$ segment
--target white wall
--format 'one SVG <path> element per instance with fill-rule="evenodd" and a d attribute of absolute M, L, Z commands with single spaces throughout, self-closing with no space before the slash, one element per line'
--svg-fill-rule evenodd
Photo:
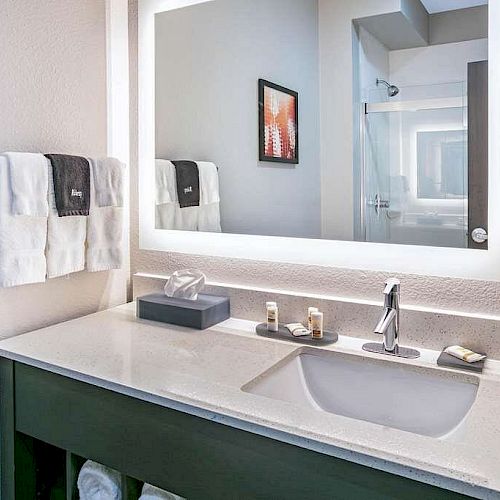
<path fill-rule="evenodd" d="M 351 0 L 347 2 L 334 0 L 319 0 L 320 16 L 320 84 L 321 106 L 321 158 L 322 180 L 322 237 L 328 239 L 353 241 L 353 145 L 357 139 L 353 132 L 354 127 L 352 107 L 353 101 L 353 78 L 355 68 L 353 64 L 353 19 L 397 11 L 400 7 L 400 0 Z"/>
<path fill-rule="evenodd" d="M 104 0 L 42 0 L 35 2 L 31 0 L 0 1 L 0 65 L 2 77 L 0 81 L 0 151 L 10 150 L 69 153 L 87 155 L 107 155 L 106 77 L 106 4 Z M 0 337 L 5 337 L 86 314 L 124 302 L 126 298 L 128 274 L 127 270 L 95 274 L 81 273 L 42 284 L 0 290 Z"/>
<path fill-rule="evenodd" d="M 227 233 L 306 237 L 320 237 L 319 84 L 318 43 L 318 0 L 219 0 L 156 15 L 156 144 L 157 158 L 209 160 L 219 165 L 222 229 Z M 257 91 L 259 77 L 299 92 L 299 148 L 300 163 L 296 166 L 258 161 L 258 120 Z"/>
<path fill-rule="evenodd" d="M 467 81 L 467 63 L 473 61 L 488 60 L 488 39 L 476 40 L 395 51 L 390 51 L 390 77 L 398 86 L 434 84 Z"/>

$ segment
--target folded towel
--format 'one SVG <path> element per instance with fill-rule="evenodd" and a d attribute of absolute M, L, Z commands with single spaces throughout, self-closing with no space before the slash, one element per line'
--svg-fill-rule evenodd
<path fill-rule="evenodd" d="M 121 268 L 123 261 L 123 224 L 124 212 L 122 207 L 118 206 L 104 206 L 102 207 L 97 205 L 97 192 L 98 188 L 94 180 L 98 176 L 93 172 L 91 178 L 91 203 L 87 226 L 86 270 L 90 272 L 98 272 Z M 92 172 L 95 168 L 101 168 L 101 165 L 93 160 L 90 160 Z"/>
<path fill-rule="evenodd" d="M 219 177 L 216 165 L 210 162 L 197 162 L 199 171 L 200 185 L 200 205 L 216 203 L 220 203 L 219 186 Z"/>
<path fill-rule="evenodd" d="M 200 181 L 199 170 L 195 161 L 173 161 L 172 163 L 175 165 L 176 173 L 177 197 L 181 208 L 195 207 L 200 205 Z"/>
<path fill-rule="evenodd" d="M 82 157 L 57 154 L 47 154 L 46 157 L 50 160 L 52 167 L 53 181 L 57 211 L 60 217 L 71 216 L 86 216 L 89 214 L 90 202 L 90 166 L 88 160 Z"/>
<path fill-rule="evenodd" d="M 57 210 L 54 188 L 54 184 L 52 181 L 52 169 L 49 164 L 49 191 L 48 195 L 49 203 L 49 210 L 46 255 L 47 263 L 47 277 L 54 278 L 81 271 L 85 269 L 85 245 L 87 229 L 87 217 L 83 216 L 64 217 L 60 217 Z"/>
<path fill-rule="evenodd" d="M 221 233 L 220 203 L 215 203 L 200 205 L 198 213 L 197 222 L 197 230 L 201 232 L 210 232 Z"/>
<path fill-rule="evenodd" d="M 143 487 L 141 496 L 140 496 L 139 500 L 184 500 L 183 497 L 174 494 L 160 489 L 149 484 L 145 483 Z"/>
<path fill-rule="evenodd" d="M 45 248 L 47 237 L 47 217 L 28 216 L 20 215 L 13 216 L 11 212 L 12 202 L 12 194 L 9 179 L 9 163 L 6 156 L 0 155 L 0 288 L 10 287 L 34 283 L 44 282 L 46 278 L 46 269 Z M 48 168 L 47 160 L 44 167 Z"/>
<path fill-rule="evenodd" d="M 221 232 L 220 204 L 219 185 L 219 177 L 217 167 L 212 162 L 197 162 L 200 178 L 200 204 L 198 216 L 198 231 L 203 232 Z"/>
<path fill-rule="evenodd" d="M 181 210 L 178 203 L 163 203 L 165 204 L 156 205 L 155 210 L 155 228 L 165 230 L 182 230 L 182 217 Z"/>
<path fill-rule="evenodd" d="M 4 154 L 7 157 L 9 165 L 9 175 L 11 194 L 11 211 L 12 215 L 18 215 L 48 217 L 48 205 L 47 201 L 48 181 L 47 159 L 41 154 L 8 152 Z"/>
<path fill-rule="evenodd" d="M 156 159 L 156 168 L 155 175 L 156 179 L 155 183 L 156 187 L 156 205 L 171 203 L 178 203 L 176 177 L 176 170 L 174 165 L 171 161 L 160 159 Z"/>
<path fill-rule="evenodd" d="M 115 158 L 105 158 L 103 159 L 92 159 L 92 174 L 94 185 L 94 190 L 92 194 L 95 198 L 95 205 L 98 207 L 123 207 L 124 173 L 125 165 Z"/>
<path fill-rule="evenodd" d="M 88 460 L 83 466 L 80 471 L 77 482 L 80 500 L 122 500 L 121 481 L 121 477 L 119 473 L 98 463 Z"/>

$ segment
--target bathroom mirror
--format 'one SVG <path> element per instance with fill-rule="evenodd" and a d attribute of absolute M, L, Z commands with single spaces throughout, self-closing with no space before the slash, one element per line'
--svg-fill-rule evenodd
<path fill-rule="evenodd" d="M 149 198 L 155 208 L 155 229 L 236 234 L 482 249 L 488 249 L 488 6 L 485 0 L 372 0 L 353 3 L 335 0 L 212 0 L 154 13 L 154 90 L 155 194 Z"/>

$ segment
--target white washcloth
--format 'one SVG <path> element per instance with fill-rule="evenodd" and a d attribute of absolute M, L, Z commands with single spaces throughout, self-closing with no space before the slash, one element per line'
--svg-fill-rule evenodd
<path fill-rule="evenodd" d="M 125 165 L 115 158 L 104 158 L 102 159 L 94 159 L 90 160 L 92 164 L 92 174 L 94 185 L 94 193 L 95 205 L 98 207 L 123 207 L 124 175 Z"/>
<path fill-rule="evenodd" d="M 139 500 L 184 500 L 184 498 L 169 492 L 160 489 L 147 483 L 145 483 L 143 487 L 141 495 Z"/>
<path fill-rule="evenodd" d="M 79 492 L 80 500 L 122 500 L 121 481 L 121 477 L 118 472 L 92 461 L 88 460 L 81 469 L 78 477 L 77 484 Z"/>
<path fill-rule="evenodd" d="M 47 217 L 21 216 L 11 216 L 12 195 L 9 180 L 9 163 L 6 156 L 0 155 L 0 288 L 10 287 L 34 283 L 44 282 L 46 278 L 46 269 L 45 248 L 47 237 Z M 45 166 L 49 165 L 46 160 Z"/>
<path fill-rule="evenodd" d="M 52 169 L 49 161 L 48 165 L 49 177 L 49 188 L 48 192 L 49 206 L 48 228 L 46 253 L 47 263 L 47 277 L 54 278 L 81 271 L 85 269 L 85 246 L 87 227 L 87 217 L 83 216 L 75 216 L 59 217 L 56 206 L 54 188 L 52 178 Z"/>
<path fill-rule="evenodd" d="M 9 178 L 11 193 L 11 215 L 18 215 L 48 217 L 48 212 L 47 194 L 48 188 L 48 177 L 47 160 L 42 154 L 30 153 L 6 152 L 5 155 L 7 157 L 9 165 Z"/>
<path fill-rule="evenodd" d="M 96 176 L 92 173 L 91 178 L 91 202 L 89 215 L 87 223 L 86 269 L 90 272 L 98 272 L 121 268 L 123 261 L 123 225 L 124 211 L 122 207 L 118 206 L 107 206 L 101 207 L 97 205 L 96 187 L 94 180 Z M 90 166 L 92 172 L 96 167 L 96 163 L 91 159 Z"/>
<path fill-rule="evenodd" d="M 219 180 L 218 171 L 216 165 L 210 162 L 196 162 L 198 166 L 200 185 L 200 205 L 212 204 L 220 202 L 219 187 Z"/>

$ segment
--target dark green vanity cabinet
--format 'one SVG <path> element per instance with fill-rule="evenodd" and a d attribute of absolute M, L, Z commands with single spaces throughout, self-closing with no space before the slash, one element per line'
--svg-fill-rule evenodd
<path fill-rule="evenodd" d="M 16 362 L 0 358 L 1 422 L 1 500 L 68 499 L 77 498 L 74 486 L 79 468 L 86 457 L 121 471 L 127 498 L 138 498 L 141 483 L 133 478 L 149 482 L 193 500 L 200 499 L 371 499 L 425 499 L 464 498 L 459 495 L 430 486 L 251 433 L 137 399 Z"/>

